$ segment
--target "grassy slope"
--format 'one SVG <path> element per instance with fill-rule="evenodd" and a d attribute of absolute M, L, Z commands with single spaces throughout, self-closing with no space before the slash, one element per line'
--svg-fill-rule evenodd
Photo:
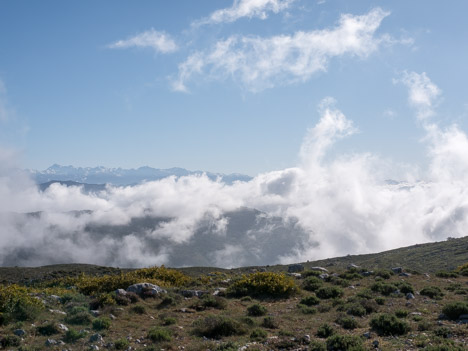
<path fill-rule="evenodd" d="M 344 268 L 351 263 L 372 269 L 381 268 L 389 268 L 398 266 L 422 272 L 435 272 L 443 270 L 451 270 L 463 264 L 468 262 L 468 237 L 439 242 L 415 245 L 374 254 L 354 255 L 307 262 L 303 263 L 306 268 L 316 266 Z M 64 276 L 74 276 L 82 272 L 93 275 L 116 274 L 127 270 L 123 269 L 83 264 L 65 264 L 39 267 L 0 267 L 0 283 L 9 283 L 18 282 L 25 283 L 32 280 L 47 280 Z M 189 267 L 178 269 L 190 276 L 194 277 L 214 271 L 233 271 L 212 267 Z M 287 266 L 283 265 L 268 266 L 268 271 L 287 271 Z M 259 267 L 241 267 L 233 270 L 237 272 L 246 272 Z"/>

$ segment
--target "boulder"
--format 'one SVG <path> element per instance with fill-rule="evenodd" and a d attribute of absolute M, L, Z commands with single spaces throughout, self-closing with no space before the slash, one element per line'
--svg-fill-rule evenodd
<path fill-rule="evenodd" d="M 143 293 L 155 296 L 166 292 L 167 291 L 158 286 L 150 283 L 138 283 L 130 286 L 126 289 L 127 292 L 131 292 L 136 294 L 138 295 L 142 295 Z"/>
<path fill-rule="evenodd" d="M 26 334 L 25 330 L 21 329 L 17 329 L 13 331 L 14 335 L 18 336 L 20 337 L 25 335 Z"/>
<path fill-rule="evenodd" d="M 327 269 L 322 267 L 317 267 L 317 266 L 315 267 L 311 267 L 310 270 L 315 271 L 328 272 L 328 270 Z"/>
<path fill-rule="evenodd" d="M 403 268 L 401 267 L 395 267 L 393 268 L 390 269 L 396 274 L 399 274 L 403 272 Z"/>
<path fill-rule="evenodd" d="M 96 342 L 101 342 L 102 344 L 103 340 L 103 336 L 98 333 L 97 333 L 95 334 L 94 334 L 90 336 L 89 340 L 91 343 Z"/>
<path fill-rule="evenodd" d="M 407 293 L 406 296 L 407 301 L 408 300 L 413 299 L 415 299 L 415 296 L 411 293 Z"/>

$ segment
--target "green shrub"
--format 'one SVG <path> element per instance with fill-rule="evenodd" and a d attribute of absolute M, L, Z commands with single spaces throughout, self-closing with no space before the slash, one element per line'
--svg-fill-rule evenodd
<path fill-rule="evenodd" d="M 406 294 L 410 293 L 414 294 L 414 290 L 411 284 L 407 282 L 398 282 L 394 284 L 397 286 L 401 293 Z"/>
<path fill-rule="evenodd" d="M 267 311 L 266 307 L 263 306 L 259 304 L 253 304 L 247 308 L 247 315 L 252 316 L 262 316 L 266 315 Z"/>
<path fill-rule="evenodd" d="M 60 332 L 60 330 L 55 322 L 50 322 L 46 324 L 38 327 L 36 329 L 39 334 L 45 336 L 49 336 L 57 334 L 61 333 Z"/>
<path fill-rule="evenodd" d="M 371 290 L 366 288 L 367 289 L 360 290 L 356 295 L 356 297 L 363 299 L 369 300 L 373 298 L 372 292 Z"/>
<path fill-rule="evenodd" d="M 351 329 L 351 330 L 356 328 L 359 326 L 356 320 L 352 317 L 341 315 L 334 321 L 343 328 L 346 329 Z"/>
<path fill-rule="evenodd" d="M 178 295 L 172 296 L 174 295 L 165 295 L 161 301 L 158 306 L 158 308 L 163 308 L 176 305 L 181 301 L 182 297 Z"/>
<path fill-rule="evenodd" d="M 432 328 L 432 324 L 427 320 L 423 320 L 418 323 L 418 331 L 427 331 L 431 329 Z"/>
<path fill-rule="evenodd" d="M 76 341 L 85 336 L 85 333 L 79 332 L 73 329 L 69 329 L 66 333 L 64 338 L 65 342 L 70 343 L 76 342 Z"/>
<path fill-rule="evenodd" d="M 316 334 L 317 337 L 322 338 L 327 338 L 334 334 L 335 332 L 335 331 L 330 325 L 325 323 L 318 327 Z"/>
<path fill-rule="evenodd" d="M 440 327 L 435 330 L 434 329 L 434 334 L 439 337 L 446 339 L 450 337 L 453 333 L 452 332 L 449 328 L 445 327 Z"/>
<path fill-rule="evenodd" d="M 316 296 L 312 295 L 305 297 L 301 299 L 300 304 L 308 306 L 314 306 L 319 304 L 320 302 L 320 301 Z"/>
<path fill-rule="evenodd" d="M 166 329 L 158 327 L 149 330 L 148 335 L 147 337 L 154 342 L 171 341 L 172 337 L 171 338 L 171 333 Z"/>
<path fill-rule="evenodd" d="M 297 287 L 295 284 L 294 280 L 284 274 L 269 272 L 258 272 L 243 277 L 232 284 L 228 289 L 228 294 L 232 296 L 248 296 L 264 298 L 286 298 L 291 296 L 297 292 Z"/>
<path fill-rule="evenodd" d="M 145 306 L 141 305 L 136 305 L 131 308 L 131 310 L 132 312 L 138 314 L 143 314 L 147 311 L 146 310 Z"/>
<path fill-rule="evenodd" d="M 328 351 L 363 351 L 365 350 L 361 340 L 358 336 L 350 335 L 332 335 L 327 339 L 326 343 Z"/>
<path fill-rule="evenodd" d="M 371 290 L 375 292 L 379 293 L 385 296 L 387 296 L 393 293 L 398 290 L 397 286 L 393 284 L 381 282 L 376 282 L 371 286 Z"/>
<path fill-rule="evenodd" d="M 440 271 L 435 274 L 435 276 L 441 278 L 457 278 L 459 276 L 458 273 L 454 272 L 442 271 Z"/>
<path fill-rule="evenodd" d="M 119 350 L 123 350 L 128 348 L 129 344 L 129 342 L 126 338 L 122 337 L 122 338 L 115 340 L 114 345 L 115 349 Z"/>
<path fill-rule="evenodd" d="M 386 300 L 384 299 L 386 298 L 381 297 L 377 297 L 376 296 L 375 301 L 378 305 L 384 305 Z"/>
<path fill-rule="evenodd" d="M 2 348 L 13 347 L 11 346 L 15 347 L 20 346 L 21 342 L 21 338 L 15 335 L 10 335 L 3 337 L 0 341 L 0 346 L 1 344 Z"/>
<path fill-rule="evenodd" d="M 323 282 L 321 279 L 314 276 L 309 276 L 304 280 L 302 284 L 302 288 L 309 291 L 315 291 L 319 289 L 319 288 L 323 286 Z"/>
<path fill-rule="evenodd" d="M 199 311 L 204 310 L 208 308 L 224 309 L 228 306 L 227 305 L 226 299 L 218 296 L 206 295 L 201 298 L 197 299 L 191 306 L 193 308 Z"/>
<path fill-rule="evenodd" d="M 89 325 L 92 321 L 92 316 L 88 313 L 90 312 L 79 311 L 81 312 L 72 313 L 68 314 L 65 320 L 67 323 L 75 325 Z"/>
<path fill-rule="evenodd" d="M 410 328 L 407 322 L 403 321 L 399 319 L 394 315 L 386 314 L 381 314 L 371 319 L 370 324 L 371 328 L 375 330 L 379 335 L 388 336 L 403 335 L 409 332 Z"/>
<path fill-rule="evenodd" d="M 322 273 L 323 272 L 312 270 L 307 270 L 303 272 L 301 272 L 301 276 L 304 278 L 306 278 L 312 276 L 317 277 L 321 275 Z"/>
<path fill-rule="evenodd" d="M 431 298 L 434 299 L 439 299 L 444 295 L 440 288 L 435 286 L 424 287 L 420 292 L 420 295 L 426 296 Z"/>
<path fill-rule="evenodd" d="M 399 318 L 406 318 L 408 315 L 408 311 L 400 309 L 395 311 L 395 316 Z"/>
<path fill-rule="evenodd" d="M 256 328 L 251 332 L 250 337 L 251 340 L 260 341 L 266 339 L 266 338 L 268 334 L 265 330 L 258 328 Z"/>
<path fill-rule="evenodd" d="M 111 320 L 109 318 L 105 317 L 101 317 L 96 319 L 92 322 L 93 329 L 97 330 L 97 331 L 101 330 L 105 330 L 109 329 L 111 324 Z"/>
<path fill-rule="evenodd" d="M 277 329 L 279 326 L 277 322 L 273 317 L 269 316 L 263 319 L 262 326 L 266 328 L 273 329 Z"/>
<path fill-rule="evenodd" d="M 358 303 L 353 303 L 345 305 L 346 313 L 353 316 L 357 316 L 361 317 L 366 315 L 367 313 L 366 309 L 360 304 Z"/>
<path fill-rule="evenodd" d="M 227 341 L 229 342 L 222 343 L 218 345 L 214 348 L 214 351 L 237 351 L 239 348 L 239 346 L 235 343 L 232 341 Z M 206 348 L 202 349 L 205 350 Z M 201 351 L 201 349 L 199 350 Z"/>
<path fill-rule="evenodd" d="M 245 327 L 240 323 L 228 317 L 220 316 L 207 316 L 206 318 L 202 319 L 196 321 L 194 325 L 194 332 L 196 335 L 203 336 L 210 338 L 218 339 L 222 337 L 237 335 L 241 335 L 246 333 Z"/>
<path fill-rule="evenodd" d="M 316 296 L 320 298 L 321 299 L 326 299 L 337 298 L 343 296 L 343 290 L 337 287 L 320 287 L 316 292 Z"/>
<path fill-rule="evenodd" d="M 374 272 L 374 276 L 377 277 L 379 277 L 385 279 L 389 279 L 394 275 L 393 271 L 389 270 L 385 270 L 381 269 Z"/>
<path fill-rule="evenodd" d="M 303 314 L 315 314 L 317 313 L 317 309 L 311 306 L 309 306 L 302 304 L 298 304 L 297 306 Z"/>
<path fill-rule="evenodd" d="M 310 351 L 327 351 L 326 348 L 325 344 L 316 340 L 311 340 L 308 346 L 307 350 Z"/>
<path fill-rule="evenodd" d="M 17 321 L 34 320 L 44 308 L 42 302 L 38 299 L 29 295 L 27 289 L 14 284 L 7 286 L 0 286 L 0 324 L 6 324 L 12 321 Z"/>
<path fill-rule="evenodd" d="M 163 325 L 167 326 L 176 324 L 177 323 L 177 319 L 173 317 L 165 317 L 163 320 Z"/>
<path fill-rule="evenodd" d="M 442 311 L 448 318 L 452 320 L 457 320 L 461 314 L 468 314 L 468 303 L 464 302 L 454 302 L 448 304 L 444 306 Z"/>

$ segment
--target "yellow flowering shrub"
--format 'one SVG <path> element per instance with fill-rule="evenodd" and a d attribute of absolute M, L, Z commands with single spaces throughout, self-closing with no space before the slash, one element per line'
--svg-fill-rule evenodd
<path fill-rule="evenodd" d="M 282 273 L 264 272 L 257 273 L 253 273 L 248 275 L 244 275 L 238 280 L 233 283 L 228 289 L 228 294 L 235 296 L 243 296 L 280 298 L 288 297 L 296 293 L 298 289 L 294 281 L 289 277 Z"/>
<path fill-rule="evenodd" d="M 44 307 L 41 301 L 33 296 L 31 296 L 26 288 L 13 284 L 14 285 L 0 286 L 0 324 L 6 324 L 12 321 L 34 320 Z"/>

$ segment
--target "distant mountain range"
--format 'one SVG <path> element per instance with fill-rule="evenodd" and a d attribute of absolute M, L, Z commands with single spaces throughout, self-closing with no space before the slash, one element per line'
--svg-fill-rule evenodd
<path fill-rule="evenodd" d="M 192 171 L 182 168 L 158 169 L 146 166 L 135 169 L 112 168 L 108 168 L 100 166 L 96 167 L 83 167 L 63 166 L 55 164 L 43 171 L 35 170 L 27 170 L 34 180 L 43 187 L 43 183 L 46 189 L 50 184 L 46 183 L 55 181 L 64 182 L 64 181 L 99 185 L 103 184 L 122 185 L 132 185 L 147 181 L 152 181 L 162 179 L 171 176 L 181 177 L 185 176 L 206 174 L 210 179 L 214 180 L 218 179 L 227 184 L 231 184 L 236 181 L 250 181 L 252 177 L 238 173 L 226 174 L 198 171 Z"/>

